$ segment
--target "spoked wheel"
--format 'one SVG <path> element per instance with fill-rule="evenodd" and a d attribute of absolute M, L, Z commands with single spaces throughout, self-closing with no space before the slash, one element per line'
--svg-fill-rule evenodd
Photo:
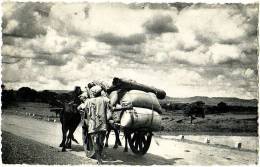
<path fill-rule="evenodd" d="M 84 128 L 83 130 L 83 136 L 82 134 L 83 140 L 83 144 L 84 150 L 86 154 L 86 156 L 90 158 L 94 158 L 95 156 L 95 152 L 92 138 L 90 136 L 85 130 Z"/>
<path fill-rule="evenodd" d="M 152 133 L 151 132 L 137 131 L 133 131 L 135 132 L 131 132 L 128 136 L 129 145 L 133 153 L 140 155 L 144 155 L 148 150 L 149 149 L 152 137 Z"/>

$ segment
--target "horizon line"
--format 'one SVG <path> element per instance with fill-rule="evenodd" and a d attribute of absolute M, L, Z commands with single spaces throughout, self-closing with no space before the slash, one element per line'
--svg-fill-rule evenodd
<path fill-rule="evenodd" d="M 214 98 L 235 98 L 245 100 L 257 100 L 258 102 L 258 98 L 250 98 L 250 99 L 231 96 L 209 96 L 205 95 L 201 96 L 197 95 L 193 96 L 185 96 L 187 97 L 181 96 L 168 96 L 167 93 L 165 99 L 166 97 L 175 98 L 188 98 L 199 97 Z M 28 88 L 38 91 L 46 91 L 44 90 L 51 91 L 73 91 L 73 89 L 69 90 L 70 89 L 44 89 L 38 90 L 40 89 L 35 89 L 28 87 Z M 17 89 L 6 89 L 9 90 L 16 90 L 16 91 L 21 88 L 23 87 L 21 87 Z"/>

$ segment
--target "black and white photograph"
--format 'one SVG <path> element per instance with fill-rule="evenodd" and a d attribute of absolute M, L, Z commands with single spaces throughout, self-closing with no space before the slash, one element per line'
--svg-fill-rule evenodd
<path fill-rule="evenodd" d="M 2 164 L 51 165 L 137 165 L 141 166 L 162 165 L 196 165 L 205 166 L 218 165 L 222 166 L 233 165 L 259 165 L 258 113 L 259 84 L 258 65 L 259 41 L 258 37 L 259 1 L 238 2 L 232 1 L 208 3 L 187 1 L 128 2 L 58 1 L 39 2 L 33 1 L 5 1 L 1 2 L 1 25 L 2 29 L 1 66 L 1 154 Z"/>

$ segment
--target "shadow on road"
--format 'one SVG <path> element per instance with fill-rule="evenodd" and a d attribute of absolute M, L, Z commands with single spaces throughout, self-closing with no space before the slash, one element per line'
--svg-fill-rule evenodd
<path fill-rule="evenodd" d="M 161 156 L 155 155 L 150 153 L 146 153 L 146 154 L 142 156 L 133 154 L 130 148 L 128 152 L 123 152 L 123 148 L 121 147 L 117 148 L 119 149 L 108 148 L 104 148 L 103 155 L 103 161 L 105 165 L 171 165 L 176 164 L 174 163 L 178 160 L 184 159 L 182 158 L 177 158 L 167 159 Z M 76 152 L 84 152 L 83 146 L 79 145 L 74 145 L 73 143 L 72 148 L 72 150 Z"/>
<path fill-rule="evenodd" d="M 84 149 L 82 145 L 76 145 L 72 144 L 72 150 L 76 152 L 80 152 L 84 151 Z"/>
<path fill-rule="evenodd" d="M 149 153 L 146 154 L 142 156 L 133 154 L 131 150 L 128 151 L 130 152 L 123 152 L 123 148 L 119 147 L 121 148 L 116 149 L 110 148 L 105 148 L 103 154 L 103 158 L 105 166 L 106 165 L 171 165 L 175 164 L 175 161 L 182 159 L 184 158 L 177 158 L 167 159 L 160 156 Z"/>
<path fill-rule="evenodd" d="M 142 156 L 133 154 L 130 148 L 128 152 L 123 152 L 123 147 L 119 147 L 118 149 L 108 148 L 104 148 L 103 155 L 103 160 L 105 165 L 171 165 L 176 164 L 174 163 L 178 160 L 184 159 L 182 158 L 177 158 L 167 159 L 161 156 L 155 155 L 150 153 L 146 153 L 146 154 Z M 74 145 L 73 143 L 72 148 L 72 150 L 76 152 L 84 152 L 83 146 L 79 145 Z"/>

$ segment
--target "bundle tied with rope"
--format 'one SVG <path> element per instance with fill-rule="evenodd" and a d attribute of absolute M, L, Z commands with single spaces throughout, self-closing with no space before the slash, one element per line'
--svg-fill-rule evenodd
<path fill-rule="evenodd" d="M 110 101 L 113 107 L 119 104 L 122 106 L 132 106 L 132 109 L 127 110 L 120 114 L 120 122 L 121 126 L 132 128 L 149 128 L 156 131 L 160 129 L 161 116 L 160 118 L 161 111 L 161 107 L 158 98 L 161 99 L 165 98 L 166 94 L 164 91 L 156 88 L 147 86 L 136 82 L 132 80 L 126 80 L 118 78 L 114 78 L 112 87 L 107 90 L 110 91 Z"/>
<path fill-rule="evenodd" d="M 159 113 L 161 113 L 161 107 L 158 100 L 155 95 L 154 93 L 149 93 L 138 90 L 131 90 L 127 92 L 126 92 L 122 98 L 121 97 L 121 102 L 128 103 L 132 104 L 133 107 L 137 107 L 149 109 L 156 111 Z"/>

